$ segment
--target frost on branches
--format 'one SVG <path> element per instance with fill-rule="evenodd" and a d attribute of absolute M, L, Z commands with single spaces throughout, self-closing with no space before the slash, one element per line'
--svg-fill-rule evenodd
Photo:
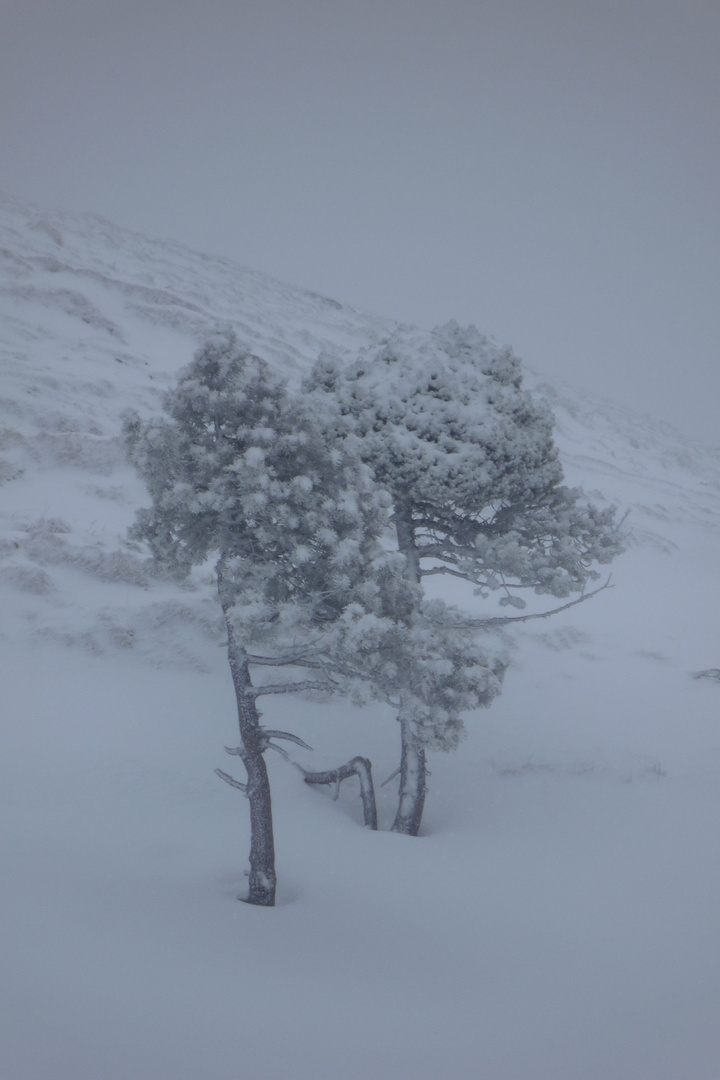
<path fill-rule="evenodd" d="M 400 795 L 394 830 L 415 835 L 420 827 L 425 794 L 425 748 L 452 743 L 459 711 L 485 703 L 497 693 L 504 668 L 500 658 L 486 667 L 483 693 L 470 677 L 465 698 L 454 684 L 451 693 L 464 703 L 445 717 L 439 703 L 432 722 L 424 722 L 412 688 L 442 671 L 473 671 L 451 651 L 435 650 L 438 633 L 462 644 L 458 614 L 437 604 L 433 613 L 423 598 L 422 581 L 430 575 L 449 575 L 469 584 L 484 600 L 497 593 L 500 605 L 524 608 L 523 590 L 563 598 L 585 592 L 587 584 L 599 576 L 592 565 L 610 562 L 624 547 L 613 508 L 602 510 L 585 501 L 581 491 L 563 486 L 563 473 L 552 438 L 553 414 L 523 389 L 519 362 L 508 349 L 500 349 L 473 328 L 461 329 L 453 322 L 430 333 L 402 330 L 380 346 L 365 351 L 350 366 L 324 355 L 317 363 L 305 389 L 325 396 L 333 411 L 330 436 L 335 447 L 352 444 L 373 473 L 376 483 L 390 494 L 397 552 L 403 557 L 407 579 L 418 586 L 415 612 L 405 622 L 433 628 L 433 648 L 424 655 L 420 635 L 413 652 L 409 635 L 401 635 L 407 672 L 400 672 L 395 688 L 402 741 Z M 512 617 L 473 620 L 476 627 L 512 622 Z"/>
<path fill-rule="evenodd" d="M 237 700 L 241 744 L 235 751 L 248 771 L 245 785 L 221 772 L 220 776 L 246 793 L 251 806 L 250 903 L 273 906 L 276 887 L 271 802 L 264 752 L 276 739 L 297 737 L 261 728 L 256 699 L 262 695 L 312 689 L 335 690 L 363 673 L 343 666 L 342 642 L 348 610 L 372 613 L 382 622 L 383 608 L 409 591 L 397 559 L 380 548 L 378 538 L 388 524 L 388 496 L 372 483 L 366 466 L 344 445 L 329 447 L 303 399 L 293 400 L 265 362 L 243 349 L 232 334 L 219 334 L 201 348 L 165 400 L 165 416 L 144 423 L 134 414 L 125 419 L 125 437 L 129 456 L 148 486 L 152 505 L 140 511 L 132 534 L 148 544 L 158 569 L 181 579 L 210 556 L 216 559 L 219 598 L 227 625 L 229 661 Z M 250 672 L 259 668 L 284 669 L 277 681 L 255 685 Z"/>
<path fill-rule="evenodd" d="M 229 660 L 238 707 L 240 745 L 228 751 L 242 758 L 248 778 L 242 783 L 217 769 L 222 778 L 248 795 L 251 816 L 250 903 L 273 905 L 276 887 L 270 790 L 264 755 L 281 738 L 300 743 L 296 735 L 262 728 L 256 702 L 261 695 L 311 690 L 352 695 L 357 702 L 381 699 L 395 706 L 401 730 L 400 792 L 394 830 L 416 836 L 421 824 L 426 788 L 426 750 L 453 750 L 462 735 L 462 714 L 489 704 L 500 691 L 508 657 L 497 627 L 537 615 L 472 616 L 424 594 L 425 577 L 450 574 L 486 600 L 494 594 L 502 605 L 524 608 L 523 589 L 560 598 L 594 595 L 585 588 L 597 575 L 593 564 L 609 562 L 623 547 L 612 510 L 599 510 L 563 484 L 549 412 L 522 389 L 519 361 L 478 334 L 451 324 L 428 335 L 404 330 L 347 366 L 322 356 L 301 394 L 290 396 L 283 382 L 231 334 L 216 334 L 197 353 L 166 398 L 164 416 L 145 422 L 131 414 L 124 425 L 128 454 L 148 486 L 152 506 L 139 512 L 133 535 L 148 544 L 158 570 L 180 579 L 209 558 L 215 559 L 219 597 L 227 627 Z M 338 783 L 351 774 L 361 777 L 366 824 L 376 827 L 368 762 L 359 757 L 336 770 L 305 775 L 311 783 Z M 256 681 L 272 670 L 273 680 Z"/>

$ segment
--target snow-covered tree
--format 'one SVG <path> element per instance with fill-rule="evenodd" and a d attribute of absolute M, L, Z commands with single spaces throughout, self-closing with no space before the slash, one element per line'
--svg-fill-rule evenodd
<path fill-rule="evenodd" d="M 552 434 L 554 420 L 550 411 L 523 389 L 520 363 L 508 349 L 500 349 L 472 327 L 463 330 L 453 323 L 428 333 L 402 329 L 380 346 L 367 349 L 349 365 L 325 354 L 318 360 L 306 389 L 328 395 L 328 407 L 334 408 L 333 441 L 337 447 L 350 438 L 382 487 L 391 494 L 397 549 L 404 557 L 406 578 L 419 586 L 429 576 L 448 575 L 468 583 L 484 598 L 498 592 L 500 604 L 524 608 L 523 590 L 565 598 L 584 589 L 597 575 L 593 563 L 607 563 L 623 548 L 613 508 L 601 510 L 585 501 L 580 490 L 567 488 Z M 426 669 L 420 649 L 413 678 L 400 680 L 399 707 L 402 746 L 400 795 L 394 830 L 416 835 L 422 814 L 426 780 L 425 750 L 429 746 L 453 742 L 452 731 L 458 720 L 448 721 L 448 737 L 429 736 L 430 728 L 418 720 L 411 704 L 417 671 Z M 443 619 L 455 644 L 460 624 L 456 614 L 446 611 Z M 497 690 L 502 664 L 489 665 L 496 682 L 487 681 L 489 697 Z M 420 589 L 417 613 L 433 623 Z M 513 619 L 494 617 L 484 622 L 494 626 Z"/>
<path fill-rule="evenodd" d="M 237 702 L 241 745 L 235 750 L 245 765 L 248 780 L 243 785 L 220 771 L 221 776 L 246 793 L 250 804 L 251 828 L 249 903 L 273 906 L 276 884 L 270 787 L 263 753 L 277 738 L 298 738 L 262 727 L 256 701 L 261 695 L 311 689 L 333 690 L 360 670 L 342 671 L 340 638 L 333 635 L 348 610 L 378 613 L 407 587 L 390 554 L 384 556 L 376 540 L 387 524 L 388 501 L 348 446 L 329 447 L 303 399 L 292 398 L 265 362 L 240 346 L 232 334 L 217 334 L 200 349 L 165 400 L 165 416 L 143 422 L 136 414 L 126 417 L 125 434 L 129 457 L 147 484 L 153 505 L 140 511 L 132 533 L 148 543 L 157 567 L 180 579 L 212 555 L 216 560 L 218 592 L 228 632 L 228 655 Z M 251 671 L 261 667 L 284 668 L 292 677 L 254 686 Z"/>
<path fill-rule="evenodd" d="M 403 742 L 403 754 L 400 768 L 402 793 L 415 792 L 417 798 L 402 800 L 392 829 L 416 835 L 421 822 L 425 792 L 425 749 L 449 751 L 457 747 L 463 735 L 463 713 L 488 705 L 500 691 L 508 657 L 506 643 L 496 634 L 482 633 L 457 609 L 440 601 L 425 601 L 419 589 L 413 592 L 414 606 L 401 612 L 391 607 L 382 619 L 355 606 L 348 607 L 342 618 L 342 656 L 352 656 L 354 666 L 361 676 L 357 683 L 358 698 L 378 697 L 396 708 Z M 412 772 L 417 760 L 422 766 L 422 774 Z M 422 782 L 415 786 L 415 776 L 420 776 Z M 406 743 L 412 738 L 409 751 Z"/>

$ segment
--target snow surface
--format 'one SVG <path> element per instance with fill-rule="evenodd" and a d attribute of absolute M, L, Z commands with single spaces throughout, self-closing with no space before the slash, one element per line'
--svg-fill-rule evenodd
<path fill-rule="evenodd" d="M 434 755 L 423 834 L 418 840 L 364 829 L 358 791 L 346 782 L 337 803 L 326 789 L 309 788 L 280 756 L 269 759 L 276 818 L 279 905 L 270 911 L 240 904 L 248 846 L 247 803 L 212 774 L 228 761 L 221 748 L 237 742 L 233 696 L 211 582 L 200 573 L 186 588 L 150 581 L 125 530 L 148 497 L 121 455 L 120 415 L 129 405 L 149 416 L 206 331 L 227 324 L 294 381 L 323 348 L 344 355 L 383 338 L 395 325 L 171 243 L 151 241 L 93 217 L 62 216 L 0 200 L 0 606 L 2 925 L 0 944 L 0 1077 L 4 1080 L 431 1080 L 679 1080 L 716 1080 L 720 1073 L 720 829 L 720 684 L 692 673 L 720 666 L 720 454 L 650 420 L 630 415 L 529 374 L 553 404 L 567 478 L 631 511 L 633 544 L 612 570 L 615 588 L 551 620 L 525 625 L 500 700 L 468 720 L 469 736 L 457 754 Z M 270 726 L 292 730 L 317 749 L 295 757 L 318 770 L 366 754 L 380 782 L 398 766 L 398 733 L 390 711 L 273 697 L 264 706 Z M 382 826 L 392 821 L 395 784 L 379 789 Z"/>

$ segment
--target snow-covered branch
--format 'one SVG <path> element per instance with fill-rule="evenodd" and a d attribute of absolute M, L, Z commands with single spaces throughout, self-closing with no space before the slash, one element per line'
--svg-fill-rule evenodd
<path fill-rule="evenodd" d="M 489 588 L 491 587 L 489 580 L 476 574 L 471 574 L 454 569 L 450 566 L 445 565 L 443 566 L 436 566 L 426 569 L 421 569 L 420 574 L 421 578 L 439 575 L 447 575 L 459 578 L 477 586 Z"/>
<path fill-rule="evenodd" d="M 340 784 L 343 780 L 355 775 L 359 778 L 364 817 L 364 824 L 372 830 L 377 830 L 378 825 L 376 803 L 372 774 L 371 763 L 367 758 L 357 756 L 347 763 L 335 769 L 318 772 L 313 772 L 306 770 L 299 766 L 304 775 L 305 783 L 312 785 L 334 784 L 336 788 L 334 798 L 338 797 Z"/>
<path fill-rule="evenodd" d="M 272 656 L 262 656 L 246 653 L 248 663 L 253 666 L 270 666 L 274 667 L 293 666 L 315 669 L 321 668 L 322 664 L 316 660 L 311 659 L 306 650 L 301 653 L 290 653 L 286 655 Z"/>
<path fill-rule="evenodd" d="M 273 684 L 267 684 L 250 688 L 247 692 L 249 697 L 256 698 L 267 695 L 291 693 L 298 693 L 312 691 L 330 692 L 337 689 L 337 685 L 329 680 L 301 680 L 296 682 Z"/>
<path fill-rule="evenodd" d="M 590 599 L 609 588 L 614 588 L 609 577 L 604 584 L 572 601 L 544 612 L 528 614 L 521 616 L 504 616 L 463 620 L 464 621 L 453 624 L 456 629 L 484 629 L 490 627 L 506 625 L 510 623 L 523 622 L 539 619 L 544 619 L 569 609 Z"/>

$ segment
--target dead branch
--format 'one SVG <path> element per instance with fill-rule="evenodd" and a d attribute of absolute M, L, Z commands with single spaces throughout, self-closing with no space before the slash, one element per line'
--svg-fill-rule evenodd
<path fill-rule="evenodd" d="M 277 738 L 290 741 L 307 750 L 312 751 L 313 748 L 296 735 L 287 732 L 276 730 L 262 728 L 262 734 L 265 739 Z"/>
<path fill-rule="evenodd" d="M 248 695 L 254 698 L 271 694 L 278 694 L 302 692 L 315 690 L 328 692 L 337 689 L 331 681 L 327 680 L 300 680 L 302 681 L 276 684 L 267 684 L 252 688 L 247 691 Z"/>
<path fill-rule="evenodd" d="M 386 779 L 380 786 L 383 787 L 390 783 L 395 777 L 399 775 L 401 771 L 401 767 L 397 767 Z"/>
<path fill-rule="evenodd" d="M 219 769 L 215 769 L 214 772 L 222 779 L 231 786 L 240 790 L 246 795 L 248 794 L 248 790 L 247 785 L 236 780 L 228 774 Z"/>
<path fill-rule="evenodd" d="M 365 758 L 358 756 L 336 769 L 319 772 L 313 772 L 306 770 L 299 766 L 304 775 L 305 782 L 312 785 L 335 784 L 336 788 L 335 798 L 337 798 L 341 781 L 355 775 L 359 778 L 360 786 L 360 792 L 364 815 L 364 825 L 373 830 L 377 830 L 377 809 L 370 761 Z"/>
<path fill-rule="evenodd" d="M 290 757 L 286 750 L 282 747 L 278 745 L 271 742 L 266 742 L 262 750 L 272 750 L 280 754 L 286 761 L 291 761 Z"/>

